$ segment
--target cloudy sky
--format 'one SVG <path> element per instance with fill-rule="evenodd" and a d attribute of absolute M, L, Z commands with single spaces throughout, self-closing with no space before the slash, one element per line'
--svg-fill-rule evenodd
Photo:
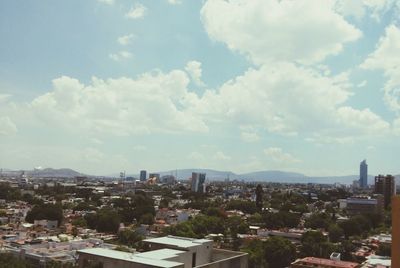
<path fill-rule="evenodd" d="M 140 168 L 152 171 L 197 167 L 244 172 L 275 169 L 300 172 L 310 175 L 332 175 L 357 174 L 359 162 L 366 157 L 371 175 L 379 173 L 399 173 L 400 127 L 400 2 L 395 0 L 251 0 L 153 0 L 102 0 L 28 1 L 0 1 L 0 168 L 67 167 L 91 174 L 111 174 L 123 170 L 136 174 Z"/>

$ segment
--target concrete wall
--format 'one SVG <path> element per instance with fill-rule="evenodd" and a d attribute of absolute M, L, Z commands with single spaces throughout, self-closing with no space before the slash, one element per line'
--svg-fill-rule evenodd
<path fill-rule="evenodd" d="M 188 251 L 184 252 L 175 257 L 166 259 L 164 260 L 174 261 L 179 262 L 184 264 L 184 268 L 192 268 L 192 253 Z"/>
<path fill-rule="evenodd" d="M 81 253 L 79 254 L 78 267 L 81 268 L 86 268 L 87 266 L 87 262 L 85 261 L 91 261 L 103 264 L 102 268 L 154 268 L 154 266 L 147 265 L 121 260 L 98 256 L 94 256 L 90 254 Z M 183 264 L 182 266 L 174 267 L 177 268 L 183 268 Z"/>
<path fill-rule="evenodd" d="M 213 262 L 202 265 L 196 266 L 196 268 L 248 268 L 248 254 L 246 253 L 230 252 L 231 251 L 218 250 L 214 249 L 213 252 L 212 261 Z"/>
<path fill-rule="evenodd" d="M 211 259 L 213 248 L 213 241 L 209 241 L 211 242 L 206 242 L 202 244 L 187 248 L 180 248 L 173 245 L 160 244 L 152 242 L 147 242 L 149 243 L 151 252 L 153 250 L 163 249 L 165 248 L 181 250 L 189 252 L 187 253 L 189 254 L 185 254 L 184 261 L 185 259 L 185 268 L 191 268 L 192 266 L 192 261 L 193 253 L 196 253 L 196 266 L 208 263 L 212 260 Z M 189 259 L 186 255 L 190 255 L 190 261 Z"/>
<path fill-rule="evenodd" d="M 213 241 L 208 242 L 204 243 L 200 246 L 197 246 L 189 249 L 193 254 L 195 251 L 196 255 L 196 266 L 208 263 L 211 261 L 211 257 L 213 246 Z"/>

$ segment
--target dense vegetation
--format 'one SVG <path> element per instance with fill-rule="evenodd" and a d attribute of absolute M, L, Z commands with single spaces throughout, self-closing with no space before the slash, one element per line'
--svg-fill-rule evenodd
<path fill-rule="evenodd" d="M 28 212 L 26 218 L 24 219 L 28 222 L 33 223 L 35 219 L 36 220 L 56 220 L 58 221 L 58 225 L 60 225 L 63 219 L 63 211 L 61 206 L 57 204 L 42 204 L 40 205 L 36 205 Z"/>

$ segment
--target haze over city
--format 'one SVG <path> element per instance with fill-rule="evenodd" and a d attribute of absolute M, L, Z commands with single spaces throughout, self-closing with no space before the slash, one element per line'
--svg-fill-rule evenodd
<path fill-rule="evenodd" d="M 113 174 L 122 170 L 135 174 L 141 169 L 159 171 L 180 168 L 208 168 L 242 173 L 263 170 L 278 170 L 298 172 L 313 176 L 358 174 L 358 165 L 364 159 L 368 160 L 370 174 L 399 174 L 398 160 L 400 125 L 399 83 L 400 55 L 399 1 L 328 1 L 316 6 L 313 1 L 225 1 L 219 0 L 197 1 L 177 0 L 151 1 L 93 0 L 89 1 L 24 1 L 23 7 L 16 1 L 1 1 L 0 7 L 0 168 L 31 169 L 35 167 L 71 168 L 87 174 L 100 175 Z"/>

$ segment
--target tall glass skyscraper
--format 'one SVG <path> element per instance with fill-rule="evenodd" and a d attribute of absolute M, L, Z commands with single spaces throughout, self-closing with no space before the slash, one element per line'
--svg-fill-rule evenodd
<path fill-rule="evenodd" d="M 367 188 L 368 186 L 368 166 L 365 159 L 360 164 L 360 173 L 359 184 L 361 188 Z"/>
<path fill-rule="evenodd" d="M 193 172 L 192 175 L 191 186 L 191 190 L 195 192 L 198 192 L 203 193 L 204 191 L 204 185 L 206 177 L 206 175 L 205 173 L 201 173 Z"/>

